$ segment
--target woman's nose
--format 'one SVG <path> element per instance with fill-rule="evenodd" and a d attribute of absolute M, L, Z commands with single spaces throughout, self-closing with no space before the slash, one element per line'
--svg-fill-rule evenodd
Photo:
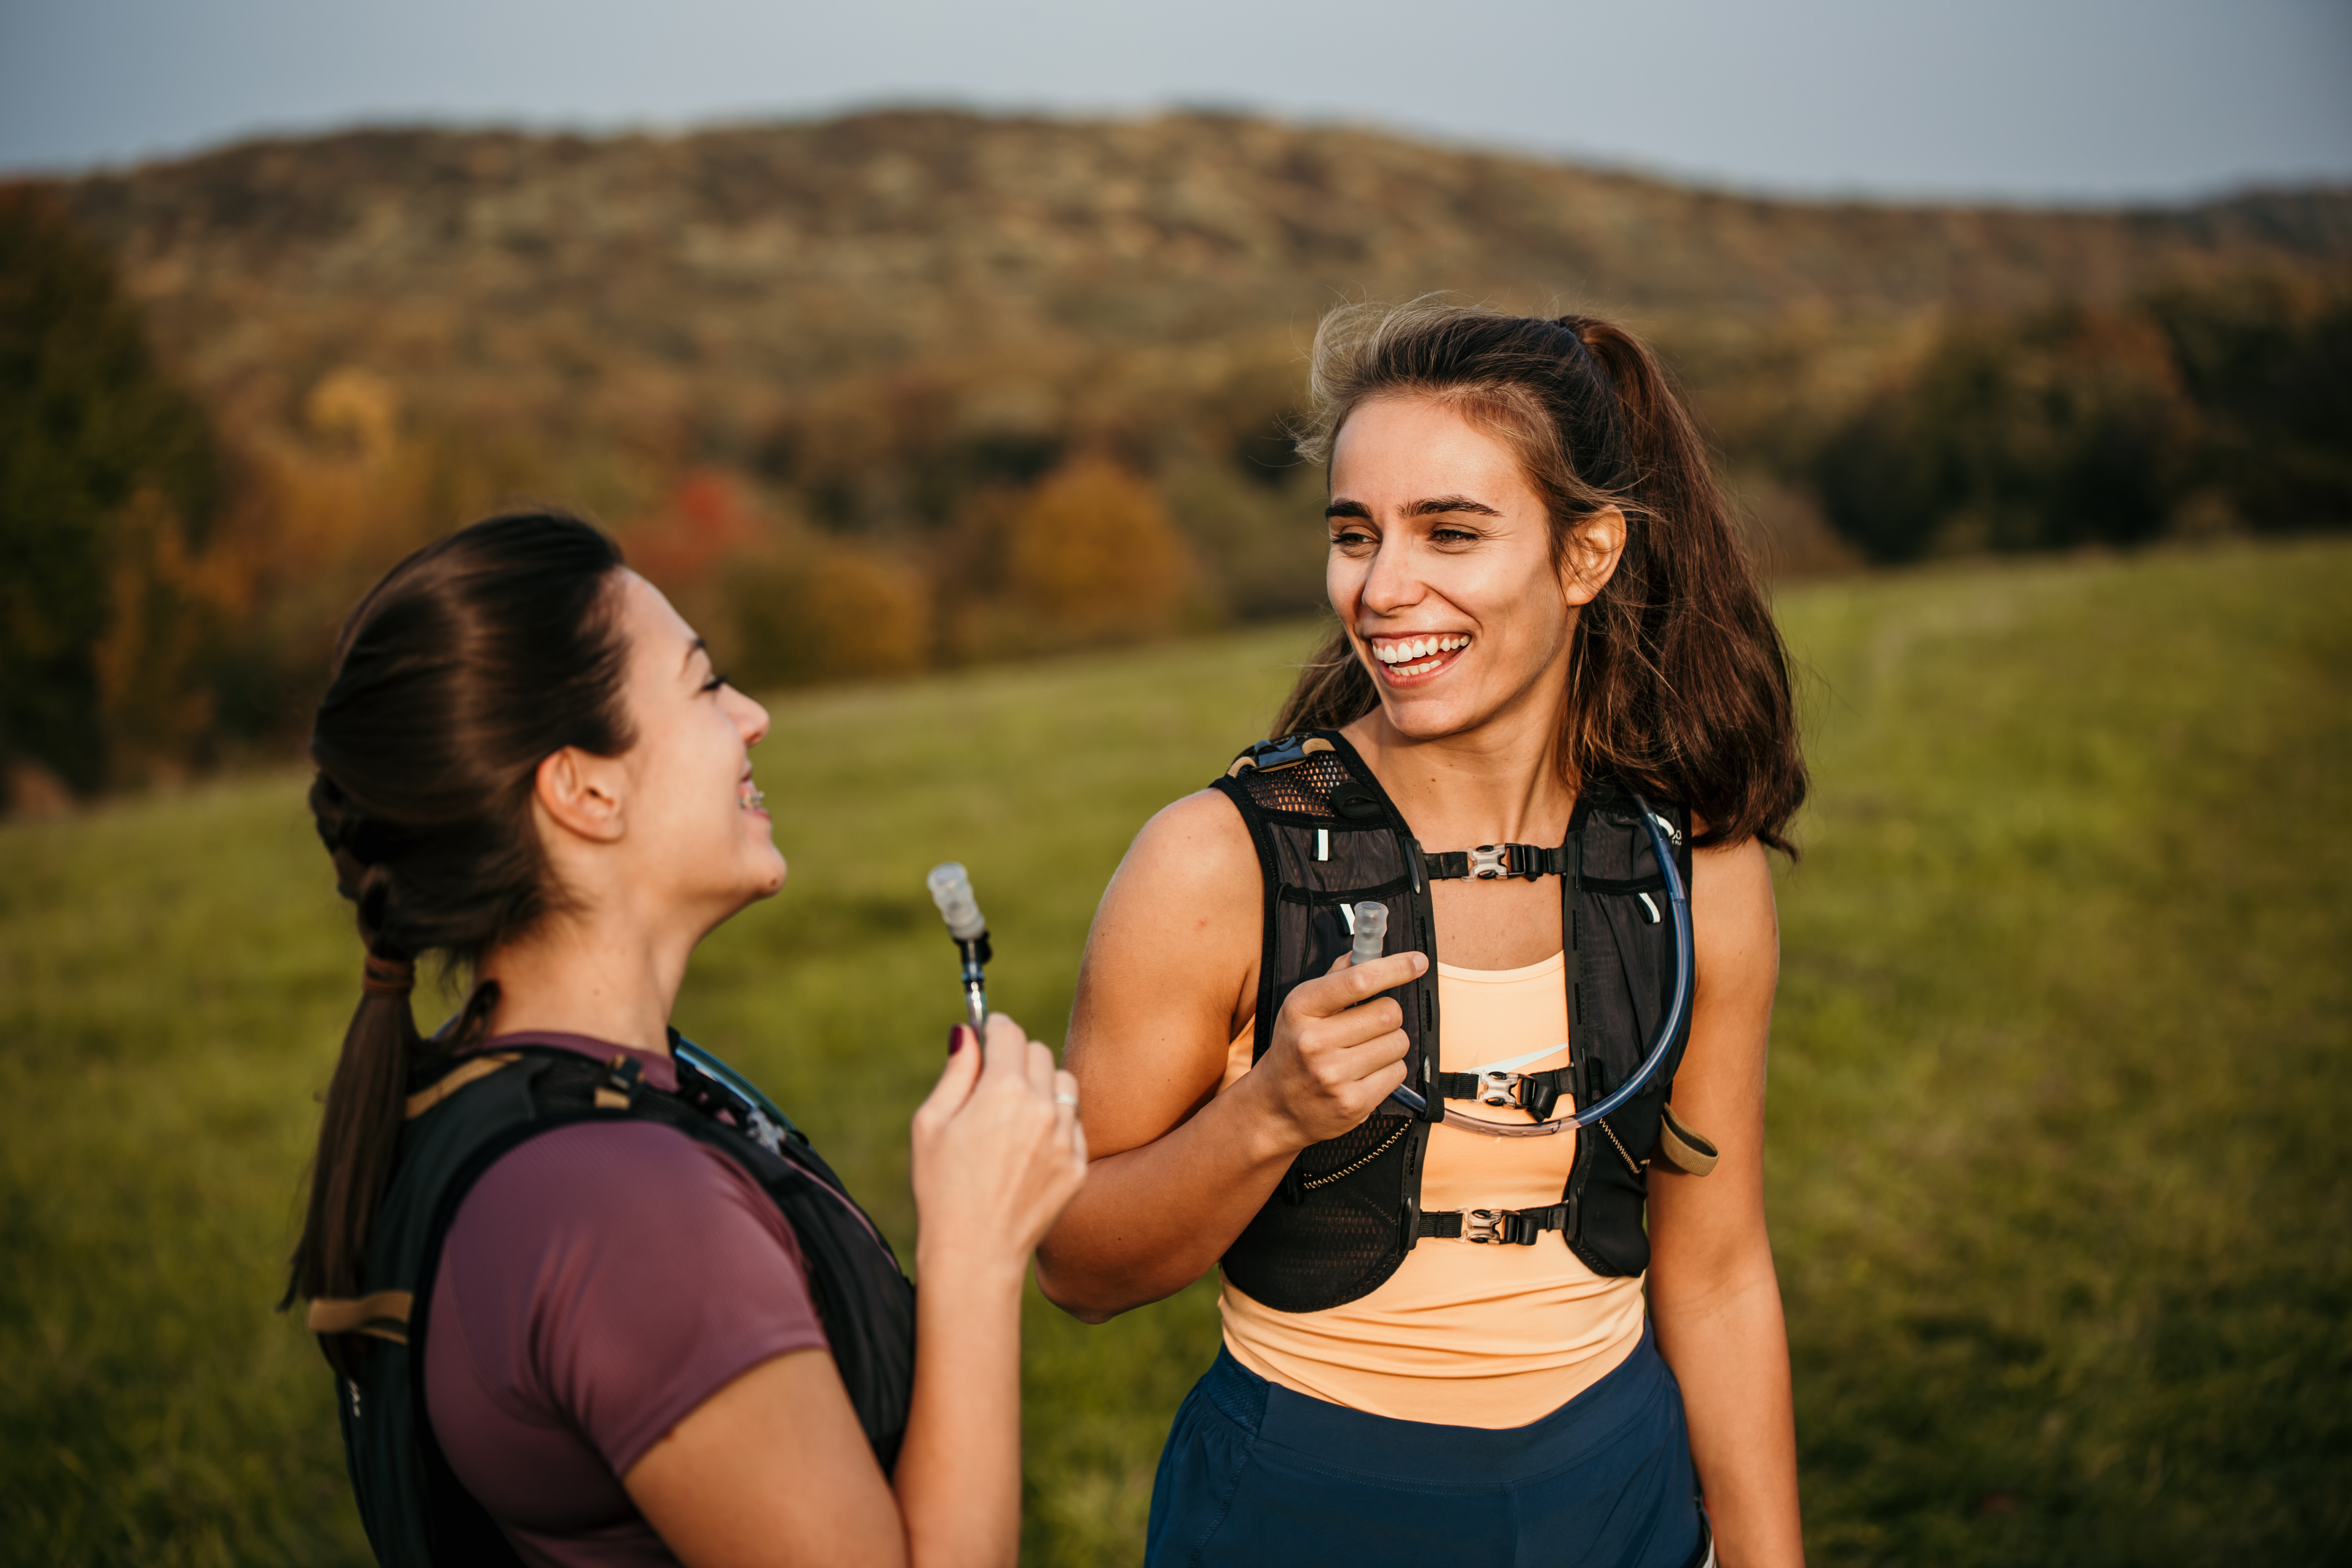
<path fill-rule="evenodd" d="M 1391 613 L 1416 603 L 1424 588 L 1412 566 L 1407 541 L 1393 533 L 1381 542 L 1370 563 L 1361 597 L 1364 607 L 1375 613 Z"/>
<path fill-rule="evenodd" d="M 735 718 L 747 747 L 755 746 L 765 738 L 771 728 L 771 719 L 767 710 L 758 701 L 730 688 L 739 705 Z"/>

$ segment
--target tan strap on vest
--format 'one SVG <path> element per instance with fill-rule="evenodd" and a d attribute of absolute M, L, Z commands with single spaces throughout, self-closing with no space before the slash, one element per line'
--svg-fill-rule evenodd
<path fill-rule="evenodd" d="M 1335 750 L 1330 742 L 1318 738 L 1310 738 L 1302 743 L 1299 756 L 1287 763 L 1278 764 L 1265 771 L 1280 771 L 1286 767 L 1297 765 L 1315 753 Z M 1258 765 L 1255 759 L 1246 754 L 1234 760 L 1227 771 L 1226 777 L 1238 777 L 1243 772 L 1255 770 Z"/>
<path fill-rule="evenodd" d="M 413 1306 L 413 1292 L 389 1289 L 355 1300 L 318 1298 L 309 1303 L 305 1326 L 316 1334 L 361 1333 L 404 1345 L 408 1342 L 405 1331 Z"/>
<path fill-rule="evenodd" d="M 502 1052 L 475 1057 L 457 1067 L 427 1088 L 407 1097 L 405 1104 L 405 1117 L 410 1120 L 420 1116 L 462 1089 L 520 1059 L 520 1053 Z"/>
<path fill-rule="evenodd" d="M 1712 1142 L 1679 1121 L 1670 1105 L 1664 1108 L 1659 1144 L 1659 1154 L 1675 1169 L 1695 1176 L 1706 1176 L 1717 1166 L 1720 1153 Z"/>

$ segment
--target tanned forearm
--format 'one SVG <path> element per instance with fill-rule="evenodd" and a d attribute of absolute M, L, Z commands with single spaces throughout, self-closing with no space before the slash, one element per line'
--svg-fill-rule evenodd
<path fill-rule="evenodd" d="M 1799 1512 L 1791 1392 L 1781 1300 L 1768 1249 L 1694 1290 L 1653 1289 L 1652 1310 L 1658 1347 L 1681 1384 L 1696 1468 L 1723 1568 L 1801 1568 L 1803 1557 Z"/>
<path fill-rule="evenodd" d="M 1246 1079 L 1152 1142 L 1092 1162 L 1085 1185 L 1039 1253 L 1039 1282 L 1047 1298 L 1083 1321 L 1098 1322 L 1125 1310 L 1171 1296 L 1207 1272 L 1265 1203 L 1302 1144 L 1286 1122 L 1270 1114 Z"/>
<path fill-rule="evenodd" d="M 1021 1493 L 1019 1361 L 1021 1289 L 1025 1270 L 1020 1264 L 929 1252 L 919 1243 L 915 1377 L 907 1430 L 893 1480 L 906 1530 L 908 1563 L 921 1568 L 1012 1568 L 1018 1557 Z"/>

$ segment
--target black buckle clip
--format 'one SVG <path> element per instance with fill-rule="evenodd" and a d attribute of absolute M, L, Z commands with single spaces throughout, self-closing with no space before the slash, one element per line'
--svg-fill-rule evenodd
<path fill-rule="evenodd" d="M 1479 1103 L 1496 1108 L 1515 1107 L 1528 1110 L 1538 1121 L 1548 1121 L 1560 1093 L 1556 1083 L 1531 1075 L 1501 1071 L 1489 1071 L 1479 1074 L 1475 1097 Z"/>
<path fill-rule="evenodd" d="M 1480 1208 L 1462 1211 L 1462 1240 L 1472 1244 L 1533 1246 L 1541 1233 L 1539 1226 L 1524 1215 L 1512 1211 Z"/>

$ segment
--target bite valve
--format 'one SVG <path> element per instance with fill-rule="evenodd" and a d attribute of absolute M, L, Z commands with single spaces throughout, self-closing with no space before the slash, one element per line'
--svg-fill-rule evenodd
<path fill-rule="evenodd" d="M 927 887 L 961 954 L 961 981 L 965 993 L 968 1020 L 977 1038 L 984 1038 L 989 1010 L 984 982 L 984 965 L 992 956 L 985 920 L 977 905 L 965 868 L 961 863 L 946 862 L 934 867 L 926 877 Z"/>
<path fill-rule="evenodd" d="M 1350 957 L 1351 966 L 1363 964 L 1377 959 L 1383 954 L 1389 911 L 1384 902 L 1366 901 L 1353 905 L 1352 921 L 1353 940 Z"/>
<path fill-rule="evenodd" d="M 1350 953 L 1350 966 L 1364 964 L 1383 955 L 1389 910 L 1385 903 L 1368 900 L 1355 904 L 1351 910 L 1353 938 Z M 1425 1115 L 1428 1102 L 1420 1093 L 1401 1084 L 1382 1105 L 1383 1111 L 1394 1105 L 1414 1117 Z"/>

